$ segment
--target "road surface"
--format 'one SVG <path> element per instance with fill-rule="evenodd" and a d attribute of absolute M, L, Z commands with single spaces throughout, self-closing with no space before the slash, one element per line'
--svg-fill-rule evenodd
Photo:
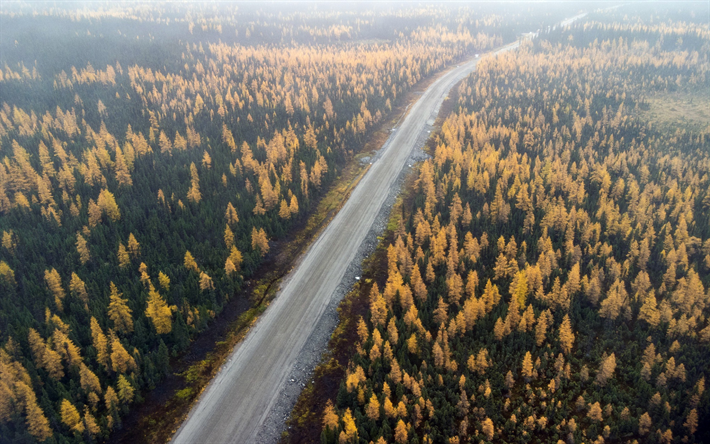
<path fill-rule="evenodd" d="M 246 337 L 235 349 L 221 370 L 205 390 L 185 421 L 173 438 L 173 443 L 251 443 L 286 383 L 293 364 L 324 311 L 344 274 L 373 223 L 391 187 L 413 151 L 418 137 L 435 118 L 442 103 L 451 88 L 474 70 L 479 59 L 473 59 L 452 69 L 439 77 L 423 94 L 385 144 L 382 156 L 375 161 L 342 208 L 301 259 L 297 267 L 287 276 L 279 293 Z M 496 53 L 513 49 L 519 46 L 515 43 L 499 49 Z"/>

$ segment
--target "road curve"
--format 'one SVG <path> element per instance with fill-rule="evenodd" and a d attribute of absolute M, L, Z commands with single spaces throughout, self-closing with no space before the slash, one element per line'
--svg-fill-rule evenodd
<path fill-rule="evenodd" d="M 427 122 L 436 117 L 440 106 L 450 89 L 459 81 L 475 69 L 478 58 L 462 64 L 440 76 L 411 108 L 405 119 L 386 142 L 381 158 L 373 164 L 339 212 L 302 257 L 299 264 L 285 280 L 280 292 L 246 337 L 235 349 L 223 367 L 206 389 L 172 440 L 175 444 L 194 443 L 251 443 L 276 400 L 290 373 L 293 364 L 324 311 L 384 202 L 391 187 L 404 166 Z M 496 52 L 514 49 L 517 43 L 500 49 Z"/>

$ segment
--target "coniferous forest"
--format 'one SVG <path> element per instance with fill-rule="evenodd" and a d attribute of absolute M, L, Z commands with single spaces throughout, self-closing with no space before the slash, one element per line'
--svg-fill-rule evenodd
<path fill-rule="evenodd" d="M 0 409 L 0 442 L 101 442 L 122 425 L 121 418 L 170 372 L 170 359 L 184 353 L 195 334 L 206 329 L 231 298 L 240 297 L 246 281 L 258 271 L 274 242 L 305 221 L 318 201 L 374 130 L 419 82 L 464 59 L 515 40 L 517 33 L 550 25 L 564 16 L 527 7 L 507 12 L 494 6 L 468 7 L 351 6 L 343 11 L 328 5 L 286 5 L 269 9 L 260 5 L 5 3 L 0 8 Z"/>
<path fill-rule="evenodd" d="M 564 29 L 552 25 L 582 9 L 573 5 L 387 5 L 285 4 L 3 3 L 0 9 L 0 442 L 102 442 L 123 426 L 122 419 L 171 372 L 170 359 L 178 359 L 234 298 L 246 298 L 245 284 L 263 268 L 275 244 L 302 225 L 372 135 L 420 85 L 448 67 L 520 38 L 521 32 L 541 31 L 515 51 L 481 60 L 475 72 L 451 92 L 451 112 L 431 141 L 431 158 L 418 166 L 386 249 L 386 279 L 368 284 L 368 314 L 351 322 L 358 336 L 338 390 L 317 414 L 322 442 L 429 443 L 500 442 L 708 442 L 710 404 L 705 385 L 710 373 L 710 79 L 708 5 L 623 8 L 594 13 Z"/>
<path fill-rule="evenodd" d="M 706 386 L 710 373 L 710 82 L 710 31 L 706 11 L 657 10 L 638 5 L 592 14 L 569 27 L 542 32 L 538 38 L 523 42 L 518 50 L 482 60 L 475 72 L 460 84 L 452 101 L 453 109 L 430 144 L 431 158 L 420 165 L 391 223 L 392 229 L 383 246 L 383 277 L 360 285 L 367 314 L 346 320 L 333 341 L 341 351 L 349 328 L 353 333 L 351 356 L 341 368 L 342 377 L 314 417 L 323 443 L 674 443 L 709 442 L 710 404 Z M 316 375 L 338 369 L 337 354 L 331 354 Z M 702 111 L 697 117 L 688 111 L 695 100 Z M 296 410 L 303 423 L 310 413 Z"/>

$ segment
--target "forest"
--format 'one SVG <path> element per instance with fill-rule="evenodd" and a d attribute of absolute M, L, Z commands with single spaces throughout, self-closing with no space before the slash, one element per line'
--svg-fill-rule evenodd
<path fill-rule="evenodd" d="M 708 112 L 710 36 L 706 10 L 654 9 L 637 5 L 591 15 L 569 27 L 553 29 L 523 43 L 517 51 L 483 59 L 473 74 L 459 84 L 451 112 L 431 142 L 431 158 L 420 165 L 385 238 L 382 279 L 362 284 L 367 313 L 349 320 L 354 339 L 338 385 L 321 404 L 316 417 L 322 443 L 650 443 L 710 442 L 710 402 L 706 386 L 710 373 L 710 119 Z M 704 118 L 688 122 L 672 98 L 688 96 L 704 102 Z M 648 118 L 652 102 L 662 95 L 667 119 L 661 122 Z M 338 368 L 334 355 L 326 355 L 325 368 Z"/>
<path fill-rule="evenodd" d="M 468 57 L 515 40 L 520 32 L 547 27 L 563 16 L 527 7 L 512 12 L 493 6 L 468 7 L 372 5 L 341 10 L 327 5 L 304 7 L 285 5 L 277 11 L 250 5 L 67 3 L 3 3 L 0 7 L 0 359 L 0 442 L 102 442 L 123 425 L 121 418 L 171 371 L 170 360 L 187 350 L 194 335 L 205 330 L 233 297 L 248 297 L 240 292 L 263 263 L 274 243 L 302 224 L 343 168 L 359 152 L 368 136 L 419 82 Z"/>

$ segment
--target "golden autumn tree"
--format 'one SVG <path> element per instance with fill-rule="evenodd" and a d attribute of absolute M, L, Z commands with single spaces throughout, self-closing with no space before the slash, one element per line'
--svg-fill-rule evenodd
<path fill-rule="evenodd" d="M 119 293 L 118 289 L 112 281 L 110 284 L 110 300 L 108 308 L 108 315 L 117 330 L 126 333 L 133 331 L 133 320 L 131 316 L 132 311 L 127 304 L 127 299 L 122 299 L 122 293 Z"/>
<path fill-rule="evenodd" d="M 358 436 L 357 427 L 351 411 L 350 409 L 347 409 L 343 415 L 343 429 L 339 436 L 339 443 L 346 443 L 355 440 Z"/>
<path fill-rule="evenodd" d="M 102 189 L 97 200 L 97 204 L 101 211 L 108 216 L 111 221 L 115 222 L 119 220 L 121 215 L 119 208 L 116 202 L 113 194 L 106 189 Z"/>
<path fill-rule="evenodd" d="M 37 367 L 45 369 L 51 378 L 57 380 L 61 379 L 65 375 L 61 359 L 61 355 L 51 348 L 47 343 L 34 328 L 30 328 L 28 334 L 28 340 L 33 359 Z"/>
<path fill-rule="evenodd" d="M 131 234 L 130 232 L 127 244 L 128 250 L 130 254 L 133 259 L 137 259 L 140 255 L 140 245 L 132 232 Z"/>
<path fill-rule="evenodd" d="M 149 296 L 145 313 L 148 318 L 150 318 L 158 334 L 168 334 L 172 329 L 172 311 L 163 298 L 151 284 L 149 292 Z"/>
<path fill-rule="evenodd" d="M 199 183 L 199 177 L 196 166 L 193 161 L 190 166 L 191 182 L 191 186 L 187 194 L 187 198 L 195 204 L 199 203 L 201 199 L 201 195 Z"/>
<path fill-rule="evenodd" d="M 5 261 L 0 261 L 0 281 L 7 285 L 11 287 L 15 287 L 17 283 L 15 279 L 15 274 L 14 272 Z"/>
<path fill-rule="evenodd" d="M 524 378 L 528 381 L 533 378 L 534 372 L 533 366 L 532 357 L 529 351 L 525 353 L 522 365 L 522 370 L 521 372 Z"/>
<path fill-rule="evenodd" d="M 127 404 L 133 401 L 135 389 L 125 376 L 121 374 L 118 379 L 117 383 L 118 397 L 122 403 Z"/>
<path fill-rule="evenodd" d="M 84 432 L 85 428 L 80 415 L 75 406 L 71 402 L 66 399 L 64 399 L 61 404 L 60 411 L 61 419 L 63 423 L 73 431 L 80 433 Z"/>
<path fill-rule="evenodd" d="M 239 222 L 239 219 L 236 210 L 230 201 L 227 206 L 227 208 L 225 212 L 225 217 L 227 220 L 227 224 L 233 225 Z"/>
<path fill-rule="evenodd" d="M 108 350 L 108 341 L 95 317 L 91 316 L 90 325 L 92 339 L 92 343 L 97 355 L 96 359 L 98 363 L 104 367 L 104 369 L 109 369 L 110 361 Z"/>
<path fill-rule="evenodd" d="M 73 272 L 71 278 L 69 287 L 72 294 L 82 300 L 84 304 L 88 304 L 89 299 L 88 294 L 85 283 L 81 280 L 77 274 Z"/>
<path fill-rule="evenodd" d="M 575 337 L 572 330 L 570 319 L 568 314 L 565 314 L 563 321 L 559 329 L 559 340 L 563 350 L 565 354 L 569 354 L 571 352 Z"/>
<path fill-rule="evenodd" d="M 130 257 L 123 243 L 120 242 L 119 245 L 117 255 L 120 269 L 121 268 L 125 268 L 130 265 Z"/>
<path fill-rule="evenodd" d="M 186 251 L 184 258 L 184 265 L 186 269 L 196 271 L 194 272 L 199 272 L 199 268 L 193 256 L 190 252 L 191 251 Z"/>
<path fill-rule="evenodd" d="M 80 234 L 82 233 L 77 233 L 76 247 L 79 254 L 80 261 L 82 265 L 86 264 L 90 259 L 91 257 L 86 239 Z"/>
<path fill-rule="evenodd" d="M 135 370 L 137 367 L 134 359 L 126 350 L 118 338 L 114 336 L 111 341 L 111 351 L 110 358 L 112 371 L 118 373 L 124 373 L 129 370 Z"/>
<path fill-rule="evenodd" d="M 61 279 L 59 274 L 56 269 L 52 268 L 52 270 L 45 270 L 44 277 L 47 286 L 53 295 L 55 299 L 55 303 L 61 311 L 63 307 L 63 300 L 66 294 L 62 286 Z"/>
<path fill-rule="evenodd" d="M 27 429 L 31 435 L 41 442 L 45 441 L 53 435 L 49 422 L 44 413 L 37 403 L 35 394 L 31 388 L 22 381 L 16 383 L 16 390 L 18 394 L 19 401 L 23 407 L 26 415 L 26 421 Z"/>
<path fill-rule="evenodd" d="M 326 403 L 323 413 L 322 424 L 324 431 L 329 429 L 333 431 L 337 430 L 339 421 L 339 417 L 335 411 L 332 401 L 329 399 Z"/>
<path fill-rule="evenodd" d="M 608 380 L 613 377 L 616 366 L 616 361 L 615 354 L 613 353 L 603 359 L 596 377 L 595 381 L 596 385 L 605 386 Z"/>
<path fill-rule="evenodd" d="M 251 245 L 253 250 L 258 250 L 262 257 L 266 255 L 269 251 L 269 243 L 267 235 L 263 228 L 256 229 L 258 228 L 254 227 L 253 226 L 251 236 Z"/>
<path fill-rule="evenodd" d="M 170 287 L 170 279 L 166 274 L 161 271 L 160 270 L 158 277 L 159 284 L 165 291 L 169 291 Z"/>

